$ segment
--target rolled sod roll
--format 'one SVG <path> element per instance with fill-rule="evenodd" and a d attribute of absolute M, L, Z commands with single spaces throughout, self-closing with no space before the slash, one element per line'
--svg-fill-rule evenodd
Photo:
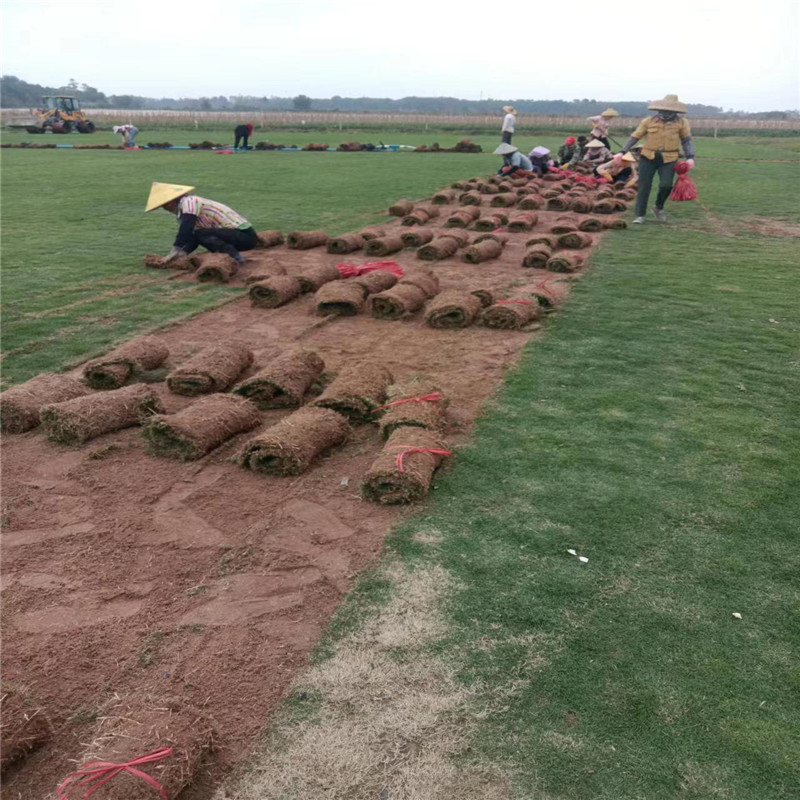
<path fill-rule="evenodd" d="M 404 199 L 396 202 L 389 207 L 388 212 L 391 215 L 401 217 L 405 216 L 413 210 L 414 206 L 413 202 Z"/>
<path fill-rule="evenodd" d="M 287 246 L 291 249 L 305 250 L 327 245 L 329 237 L 324 231 L 296 231 L 288 234 L 286 240 Z"/>
<path fill-rule="evenodd" d="M 595 197 L 598 201 L 614 197 L 613 191 L 607 187 L 605 187 L 600 189 L 596 192 Z"/>
<path fill-rule="evenodd" d="M 509 217 L 508 230 L 514 232 L 522 232 L 530 230 L 534 227 L 537 221 L 538 217 L 534 212 L 528 211 L 517 211 Z"/>
<path fill-rule="evenodd" d="M 570 199 L 561 195 L 548 199 L 546 209 L 551 210 L 560 211 L 565 210 L 569 207 Z"/>
<path fill-rule="evenodd" d="M 20 433 L 33 429 L 40 424 L 40 410 L 43 405 L 63 402 L 89 394 L 89 390 L 77 380 L 66 375 L 45 373 L 31 379 L 0 394 L 0 426 L 5 433 Z"/>
<path fill-rule="evenodd" d="M 209 282 L 228 283 L 236 274 L 238 270 L 238 264 L 232 257 L 224 253 L 213 253 L 204 257 L 202 263 L 196 270 L 194 274 L 196 279 L 200 282 Z"/>
<path fill-rule="evenodd" d="M 273 360 L 269 365 L 260 370 L 254 375 L 238 384 L 232 391 L 236 394 L 246 398 L 262 409 L 297 406 L 302 404 L 304 396 L 308 389 L 320 375 L 324 368 L 324 361 L 315 351 L 305 348 L 295 348 Z"/>
<path fill-rule="evenodd" d="M 545 204 L 545 200 L 540 196 L 536 194 L 528 194 L 521 197 L 517 203 L 517 207 L 522 210 L 537 210 L 542 208 Z"/>
<path fill-rule="evenodd" d="M 504 233 L 490 232 L 483 233 L 475 237 L 473 244 L 478 244 L 484 241 L 490 240 L 495 241 L 505 247 L 508 242 L 510 237 Z"/>
<path fill-rule="evenodd" d="M 383 237 L 388 234 L 385 228 L 378 226 L 372 226 L 363 229 L 358 233 L 366 240 Z"/>
<path fill-rule="evenodd" d="M 40 411 L 42 424 L 50 441 L 71 445 L 78 445 L 103 434 L 140 424 L 153 414 L 163 412 L 161 404 L 152 387 L 145 384 L 135 384 L 118 389 L 87 395 L 62 402 L 43 406 Z"/>
<path fill-rule="evenodd" d="M 283 244 L 284 240 L 283 234 L 278 230 L 267 230 L 257 232 L 258 246 L 260 248 L 268 248 Z"/>
<path fill-rule="evenodd" d="M 591 246 L 593 242 L 592 237 L 587 233 L 580 231 L 575 231 L 560 235 L 558 242 L 561 247 L 569 249 L 582 249 Z"/>
<path fill-rule="evenodd" d="M 389 289 L 396 284 L 398 280 L 398 276 L 393 273 L 381 269 L 377 269 L 351 279 L 352 283 L 362 286 L 364 291 L 364 296 L 381 292 Z"/>
<path fill-rule="evenodd" d="M 445 223 L 445 227 L 450 228 L 465 228 L 471 223 L 475 221 L 480 216 L 480 212 L 478 208 L 474 206 L 466 206 L 454 212 L 448 217 Z"/>
<path fill-rule="evenodd" d="M 526 268 L 538 268 L 543 269 L 552 254 L 551 248 L 542 244 L 537 244 L 527 249 L 524 256 L 522 266 Z"/>
<path fill-rule="evenodd" d="M 584 264 L 584 258 L 581 254 L 573 252 L 560 252 L 553 255 L 546 263 L 545 268 L 550 271 L 557 272 L 573 272 L 579 268 Z"/>
<path fill-rule="evenodd" d="M 578 222 L 575 218 L 568 216 L 562 216 L 557 218 L 550 227 L 550 232 L 558 235 L 578 231 Z"/>
<path fill-rule="evenodd" d="M 482 184 L 478 187 L 478 191 L 482 194 L 487 195 L 494 195 L 499 193 L 499 188 L 495 183 L 491 182 L 487 182 Z"/>
<path fill-rule="evenodd" d="M 470 235 L 466 230 L 459 228 L 442 229 L 438 234 L 439 237 L 448 237 L 454 239 L 460 248 L 468 244 L 470 239 Z"/>
<path fill-rule="evenodd" d="M 151 417 L 141 431 L 147 441 L 148 451 L 154 455 L 189 460 L 200 458 L 235 435 L 251 430 L 260 423 L 261 418 L 255 405 L 249 399 L 225 393 L 219 393 L 200 398 L 175 414 L 159 414 Z"/>
<path fill-rule="evenodd" d="M 440 389 L 431 381 L 420 376 L 408 379 L 390 386 L 387 391 L 386 404 L 375 411 L 374 416 L 378 418 L 380 431 L 383 439 L 387 439 L 397 429 L 405 426 L 418 427 L 433 431 L 438 431 L 442 423 L 442 411 L 447 403 Z"/>
<path fill-rule="evenodd" d="M 622 200 L 618 198 L 614 198 L 613 201 L 615 211 L 624 211 L 628 209 L 628 204 Z"/>
<path fill-rule="evenodd" d="M 186 256 L 175 258 L 167 262 L 164 256 L 153 254 L 148 254 L 144 256 L 143 266 L 147 268 L 162 269 L 168 269 L 188 271 L 192 271 L 197 267 L 194 260 L 191 256 Z"/>
<path fill-rule="evenodd" d="M 387 388 L 393 381 L 390 371 L 383 365 L 374 361 L 366 360 L 345 366 L 334 380 L 317 399 L 312 401 L 310 405 L 330 409 L 342 415 L 354 423 L 370 421 L 373 410 L 384 402 Z"/>
<path fill-rule="evenodd" d="M 131 341 L 113 350 L 104 356 L 89 362 L 83 369 L 83 378 L 88 385 L 95 389 L 113 389 L 118 388 L 131 378 L 141 372 L 157 368 L 165 361 L 169 354 L 168 348 L 160 339 L 150 336 L 144 336 Z"/>
<path fill-rule="evenodd" d="M 578 224 L 578 230 L 585 232 L 594 232 L 602 230 L 606 227 L 604 221 L 595 217 L 588 217 L 581 220 Z"/>
<path fill-rule="evenodd" d="M 247 443 L 241 452 L 239 462 L 244 468 L 277 476 L 298 475 L 307 470 L 314 458 L 330 448 L 341 444 L 347 439 L 350 429 L 347 419 L 335 411 L 325 407 L 305 406 L 296 411 Z"/>
<path fill-rule="evenodd" d="M 272 264 L 257 263 L 254 265 L 256 271 L 245 277 L 245 284 L 247 285 L 267 280 L 277 275 L 286 275 L 285 268 L 278 264 Z"/>
<path fill-rule="evenodd" d="M 572 199 L 568 206 L 569 209 L 577 213 L 589 213 L 592 208 L 592 200 L 587 197 L 577 197 Z"/>
<path fill-rule="evenodd" d="M 503 251 L 503 245 L 496 240 L 488 239 L 476 244 L 473 244 L 466 248 L 462 254 L 462 260 L 467 263 L 477 264 L 499 257 Z"/>
<path fill-rule="evenodd" d="M 616 219 L 608 219 L 603 221 L 603 225 L 605 229 L 627 229 L 627 223 L 624 219 L 618 218 Z"/>
<path fill-rule="evenodd" d="M 515 189 L 514 185 L 511 181 L 506 180 L 500 181 L 497 185 L 500 193 L 510 193 Z"/>
<path fill-rule="evenodd" d="M 400 235 L 405 247 L 418 247 L 431 241 L 434 236 L 433 232 L 429 229 L 418 229 L 406 232 L 405 232 Z"/>
<path fill-rule="evenodd" d="M 439 281 L 438 277 L 428 270 L 422 269 L 417 269 L 410 271 L 399 281 L 399 285 L 411 285 L 421 289 L 429 299 L 439 293 Z"/>
<path fill-rule="evenodd" d="M 540 244 L 544 245 L 551 249 L 556 249 L 558 242 L 558 237 L 551 234 L 538 234 L 533 236 L 526 241 L 526 247 L 531 247 Z"/>
<path fill-rule="evenodd" d="M 550 188 L 543 190 L 540 194 L 543 199 L 547 201 L 558 197 L 563 193 L 560 189 L 554 188 Z"/>
<path fill-rule="evenodd" d="M 0 700 L 0 767 L 4 772 L 7 767 L 25 758 L 28 754 L 44 744 L 53 736 L 54 728 L 45 711 L 28 693 L 7 685 L 5 679 Z"/>
<path fill-rule="evenodd" d="M 386 442 L 383 449 L 364 476 L 361 486 L 362 496 L 367 500 L 385 505 L 410 503 L 424 498 L 429 488 L 432 476 L 444 457 L 449 453 L 443 441 L 433 432 L 420 427 L 405 426 L 394 431 Z"/>
<path fill-rule="evenodd" d="M 274 308 L 284 305 L 299 296 L 303 292 L 300 282 L 295 276 L 277 275 L 262 281 L 251 283 L 248 291 L 252 307 L 265 308 Z"/>
<path fill-rule="evenodd" d="M 352 316 L 358 314 L 362 307 L 366 296 L 363 285 L 355 283 L 351 280 L 326 283 L 318 289 L 314 297 L 316 314 L 323 316 L 334 314 L 341 316 Z"/>
<path fill-rule="evenodd" d="M 492 215 L 476 220 L 472 228 L 477 231 L 491 232 L 506 225 L 508 221 L 508 216 L 504 214 L 490 214 Z"/>
<path fill-rule="evenodd" d="M 494 293 L 487 289 L 477 289 L 470 292 L 479 299 L 482 308 L 486 308 L 494 303 Z"/>
<path fill-rule="evenodd" d="M 205 347 L 171 372 L 166 379 L 168 387 L 173 393 L 186 396 L 193 396 L 225 391 L 231 386 L 242 372 L 250 366 L 253 360 L 253 353 L 246 346 L 233 342 L 222 342 Z"/>
<path fill-rule="evenodd" d="M 517 203 L 517 199 L 515 195 L 508 192 L 503 192 L 491 198 L 490 207 L 514 207 Z"/>
<path fill-rule="evenodd" d="M 422 208 L 416 208 L 411 212 L 402 218 L 401 223 L 404 226 L 425 225 L 431 218 L 427 211 Z"/>
<path fill-rule="evenodd" d="M 366 241 L 360 233 L 350 233 L 338 237 L 334 237 L 329 240 L 326 248 L 328 253 L 337 254 L 347 254 L 362 249 Z"/>
<path fill-rule="evenodd" d="M 541 308 L 536 298 L 515 299 L 499 301 L 485 309 L 481 317 L 481 321 L 484 326 L 492 328 L 513 330 L 520 329 L 541 316 Z"/>
<path fill-rule="evenodd" d="M 482 307 L 481 300 L 475 295 L 465 290 L 452 290 L 439 295 L 432 300 L 426 308 L 425 319 L 428 326 L 438 329 L 448 329 L 463 328 L 472 324 L 475 320 Z"/>
<path fill-rule="evenodd" d="M 102 711 L 100 720 L 88 738 L 91 742 L 81 754 L 80 762 L 86 766 L 102 763 L 124 764 L 157 751 L 165 757 L 135 766 L 163 789 L 163 794 L 155 789 L 143 778 L 120 771 L 99 776 L 92 786 L 97 786 L 102 776 L 109 778 L 92 797 L 98 800 L 141 800 L 152 797 L 176 798 L 202 771 L 213 744 L 213 729 L 202 711 L 171 700 L 152 699 L 147 694 L 117 700 L 114 708 Z M 66 798 L 84 797 L 83 789 L 77 789 L 74 782 L 80 780 L 80 772 L 72 772 L 68 778 Z"/>
<path fill-rule="evenodd" d="M 609 214 L 614 213 L 615 209 L 614 202 L 604 199 L 598 201 L 593 204 L 591 211 L 596 214 Z"/>
<path fill-rule="evenodd" d="M 427 298 L 426 292 L 415 286 L 406 284 L 396 286 L 389 290 L 372 296 L 370 303 L 371 314 L 375 319 L 394 320 L 399 319 L 422 308 Z"/>
<path fill-rule="evenodd" d="M 478 206 L 482 204 L 483 198 L 479 192 L 472 190 L 461 194 L 458 199 L 461 206 Z"/>
<path fill-rule="evenodd" d="M 401 237 L 399 236 L 386 236 L 373 239 L 366 242 L 364 249 L 365 255 L 376 256 L 385 256 L 402 250 L 405 246 Z"/>
<path fill-rule="evenodd" d="M 452 238 L 439 236 L 428 243 L 421 246 L 417 251 L 417 257 L 422 260 L 431 261 L 439 260 L 450 257 L 456 253 L 459 248 L 458 242 Z"/>
<path fill-rule="evenodd" d="M 319 265 L 311 267 L 305 268 L 303 272 L 295 277 L 298 282 L 302 293 L 307 293 L 318 290 L 322 285 L 341 278 L 341 274 L 335 265 Z"/>
<path fill-rule="evenodd" d="M 431 200 L 432 203 L 439 205 L 445 205 L 454 202 L 455 198 L 455 192 L 449 189 L 443 189 L 434 194 Z"/>

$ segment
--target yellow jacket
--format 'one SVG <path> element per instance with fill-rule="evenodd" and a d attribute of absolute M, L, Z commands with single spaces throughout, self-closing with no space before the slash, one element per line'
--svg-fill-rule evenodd
<path fill-rule="evenodd" d="M 669 163 L 678 159 L 681 145 L 681 140 L 691 136 L 690 127 L 686 119 L 682 117 L 666 122 L 657 115 L 643 119 L 631 136 L 639 141 L 645 136 L 642 148 L 642 156 L 652 160 L 655 156 L 657 151 L 661 151 L 664 163 Z"/>

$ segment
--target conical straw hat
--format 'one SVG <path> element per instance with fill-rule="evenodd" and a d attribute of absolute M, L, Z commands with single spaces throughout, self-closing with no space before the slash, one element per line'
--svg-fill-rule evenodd
<path fill-rule="evenodd" d="M 592 139 L 585 147 L 590 148 L 605 147 L 605 144 L 597 139 Z"/>
<path fill-rule="evenodd" d="M 503 110 L 507 113 L 516 114 L 516 110 L 513 106 L 507 105 L 508 106 L 503 106 Z"/>
<path fill-rule="evenodd" d="M 630 152 L 628 152 L 623 155 L 622 160 L 629 162 L 636 162 L 636 157 Z"/>
<path fill-rule="evenodd" d="M 619 113 L 613 108 L 610 107 L 603 111 L 600 116 L 605 117 L 614 117 L 619 116 Z"/>
<path fill-rule="evenodd" d="M 190 186 L 153 182 L 144 212 L 148 212 L 162 206 L 166 203 L 178 198 L 194 190 L 195 187 Z"/>
<path fill-rule="evenodd" d="M 496 154 L 506 155 L 517 151 L 518 148 L 508 143 L 501 143 L 496 149 L 493 153 Z"/>
<path fill-rule="evenodd" d="M 663 99 L 652 102 L 647 108 L 651 110 L 658 110 L 671 111 L 681 113 L 687 113 L 687 106 L 679 101 L 677 95 L 673 94 L 668 94 Z"/>

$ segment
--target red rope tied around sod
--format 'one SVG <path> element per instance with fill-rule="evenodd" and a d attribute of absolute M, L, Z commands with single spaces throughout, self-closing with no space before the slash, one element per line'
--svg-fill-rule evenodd
<path fill-rule="evenodd" d="M 340 263 L 335 266 L 340 273 L 342 278 L 346 278 L 358 276 L 379 269 L 393 273 L 399 278 L 404 276 L 404 270 L 402 266 L 395 261 L 390 260 L 386 261 L 376 261 L 358 265 L 350 263 Z"/>
<path fill-rule="evenodd" d="M 430 448 L 408 447 L 409 446 L 398 445 L 398 447 L 404 447 L 405 449 L 397 455 L 395 463 L 400 472 L 404 472 L 403 460 L 406 455 L 417 453 L 427 453 L 435 455 L 449 456 L 453 453 L 448 450 Z"/>
<path fill-rule="evenodd" d="M 58 787 L 57 800 L 68 800 L 70 792 L 74 789 L 88 787 L 80 797 L 87 798 L 109 781 L 122 772 L 126 772 L 143 780 L 156 790 L 164 800 L 168 800 L 166 789 L 152 777 L 135 767 L 143 764 L 152 763 L 165 759 L 173 755 L 173 747 L 163 747 L 124 763 L 102 762 L 91 762 L 69 775 Z"/>
<path fill-rule="evenodd" d="M 545 285 L 552 280 L 557 276 L 553 275 L 549 275 L 543 280 L 536 284 L 534 288 L 538 289 L 554 298 L 555 293 Z"/>
<path fill-rule="evenodd" d="M 402 404 L 412 402 L 437 402 L 443 399 L 443 395 L 440 391 L 422 396 L 402 399 L 374 408 L 372 413 L 388 408 Z"/>
<path fill-rule="evenodd" d="M 495 303 L 499 305 L 506 304 L 510 304 L 533 305 L 533 301 L 520 299 L 508 299 L 506 300 L 499 300 Z"/>

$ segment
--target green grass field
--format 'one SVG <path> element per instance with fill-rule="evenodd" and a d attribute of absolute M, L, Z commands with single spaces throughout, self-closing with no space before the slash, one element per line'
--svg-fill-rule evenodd
<path fill-rule="evenodd" d="M 409 571 L 444 570 L 450 580 L 443 597 L 445 627 L 422 646 L 394 644 L 389 655 L 399 674 L 426 659 L 447 665 L 466 697 L 448 719 L 462 721 L 470 733 L 451 758 L 464 773 L 502 774 L 503 797 L 531 800 L 789 800 L 800 788 L 800 555 L 796 533 L 800 516 L 799 333 L 797 293 L 799 160 L 796 140 L 698 140 L 698 184 L 702 203 L 671 204 L 666 227 L 653 222 L 608 236 L 565 307 L 546 321 L 544 338 L 531 344 L 479 421 L 471 444 L 460 450 L 422 513 L 405 522 L 391 538 L 386 560 Z M 231 294 L 221 287 L 181 287 L 139 267 L 143 252 L 168 250 L 175 222 L 164 213 L 142 214 L 150 180 L 194 184 L 205 194 L 229 203 L 264 228 L 325 228 L 332 234 L 374 222 L 393 199 L 424 196 L 448 182 L 496 169 L 497 156 L 386 154 L 251 154 L 7 151 L 3 151 L 3 367 L 8 384 L 76 362 L 118 340 L 225 301 Z M 352 634 L 392 603 L 392 586 L 379 572 L 366 576 L 339 614 L 316 660 L 324 669 Z M 313 695 L 313 710 L 299 712 L 296 693 L 286 708 L 284 728 L 322 723 L 325 693 Z M 794 225 L 795 237 L 759 234 L 760 219 Z M 793 160 L 789 163 L 703 161 L 703 157 Z M 315 784 L 285 797 L 332 796 Z M 570 547 L 590 559 L 584 564 L 566 553 Z"/>

